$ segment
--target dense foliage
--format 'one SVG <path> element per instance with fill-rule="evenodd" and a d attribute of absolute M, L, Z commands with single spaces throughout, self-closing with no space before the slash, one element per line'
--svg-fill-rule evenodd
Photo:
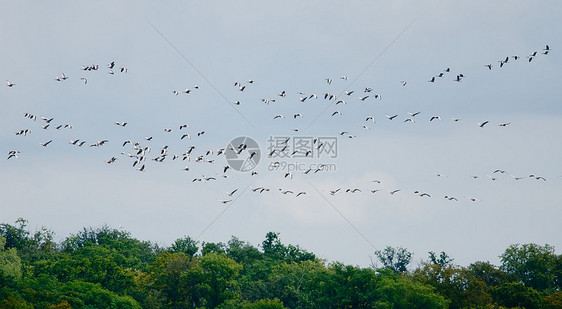
<path fill-rule="evenodd" d="M 475 262 L 467 267 L 456 265 L 446 253 L 429 252 L 428 258 L 415 269 L 408 268 L 412 255 L 407 249 L 387 247 L 374 253 L 382 266 L 366 268 L 322 261 L 313 254 L 297 246 L 282 244 L 277 233 L 268 232 L 259 249 L 233 236 L 227 243 L 200 243 L 189 237 L 180 238 L 167 248 L 132 238 L 129 233 L 104 226 L 97 228 L 86 228 L 58 243 L 53 241 L 53 233 L 44 228 L 32 234 L 27 228 L 25 220 L 19 219 L 14 224 L 0 223 L 0 308 L 265 308 L 562 308 L 562 255 L 556 255 L 552 246 L 531 244 L 509 246 L 501 256 L 501 265 L 498 267 L 487 262 Z"/>

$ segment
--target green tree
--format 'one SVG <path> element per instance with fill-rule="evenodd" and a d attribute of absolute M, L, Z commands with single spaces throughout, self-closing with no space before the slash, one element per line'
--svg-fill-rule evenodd
<path fill-rule="evenodd" d="M 495 286 L 505 283 L 509 281 L 509 276 L 491 263 L 478 261 L 473 263 L 468 266 L 468 270 L 471 275 L 483 281 L 488 287 Z"/>
<path fill-rule="evenodd" d="M 22 275 L 21 267 L 22 268 L 21 260 L 17 253 L 17 250 L 14 248 L 5 249 L 6 242 L 6 238 L 0 236 L 0 286 L 8 285 L 11 286 L 15 286 L 16 282 Z"/>
<path fill-rule="evenodd" d="M 482 307 L 492 303 L 492 298 L 488 292 L 486 284 L 480 279 L 471 274 L 468 269 L 452 264 L 451 260 L 443 251 L 441 255 L 438 259 L 434 254 L 430 253 L 430 261 L 423 263 L 421 267 L 415 270 L 414 277 L 418 281 L 433 286 L 438 294 L 443 296 L 450 300 L 450 308 L 451 308 Z"/>
<path fill-rule="evenodd" d="M 411 261 L 412 253 L 408 252 L 405 248 L 395 248 L 388 246 L 383 250 L 379 250 L 375 251 L 375 254 L 384 267 L 392 270 L 398 273 L 402 273 L 407 271 L 407 267 Z"/>
<path fill-rule="evenodd" d="M 197 245 L 198 241 L 194 240 L 188 236 L 185 236 L 185 237 L 177 239 L 171 246 L 169 249 L 170 252 L 176 253 L 180 253 L 180 252 L 192 257 L 197 253 L 199 249 Z"/>
<path fill-rule="evenodd" d="M 540 293 L 531 287 L 526 287 L 522 282 L 518 282 L 514 283 L 505 283 L 499 286 L 490 287 L 490 293 L 498 304 L 509 308 L 516 307 L 531 309 L 536 308 L 541 308 L 542 301 Z"/>
<path fill-rule="evenodd" d="M 520 282 L 538 291 L 553 290 L 556 288 L 557 270 L 558 257 L 554 254 L 554 247 L 547 245 L 542 246 L 533 243 L 520 245 L 518 244 L 510 245 L 500 257 L 502 262 L 500 269 L 508 274 L 513 276 Z"/>
<path fill-rule="evenodd" d="M 428 309 L 433 308 L 448 308 L 449 302 L 445 297 L 437 294 L 432 286 L 422 284 L 406 276 L 399 276 L 382 273 L 378 276 L 382 277 L 376 286 L 377 298 L 374 308 L 393 308 L 397 309 L 420 308 Z"/>
<path fill-rule="evenodd" d="M 189 294 L 180 278 L 196 261 L 182 252 L 176 253 L 164 252 L 148 267 L 148 273 L 139 279 L 139 284 L 143 287 L 147 294 L 146 302 L 152 305 L 144 307 L 159 307 L 167 305 L 171 308 L 183 308 L 192 303 L 188 300 Z"/>
<path fill-rule="evenodd" d="M 204 273 L 207 285 L 209 286 L 208 294 L 206 296 L 206 303 L 209 308 L 214 308 L 227 299 L 234 299 L 237 295 L 237 278 L 242 267 L 242 265 L 222 254 L 211 253 L 201 257 L 199 261 Z"/>

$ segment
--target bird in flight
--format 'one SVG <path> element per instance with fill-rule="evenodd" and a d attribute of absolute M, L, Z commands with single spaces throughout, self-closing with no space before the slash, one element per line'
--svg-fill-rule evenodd
<path fill-rule="evenodd" d="M 485 121 L 482 123 L 478 123 L 478 126 L 482 128 L 483 127 L 488 123 L 489 123 L 489 121 Z"/>

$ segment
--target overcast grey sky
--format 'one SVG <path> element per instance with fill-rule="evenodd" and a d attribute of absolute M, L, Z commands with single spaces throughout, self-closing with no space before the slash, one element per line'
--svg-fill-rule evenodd
<path fill-rule="evenodd" d="M 7 1 L 0 12 L 0 80 L 15 83 L 14 87 L 0 86 L 0 153 L 19 150 L 19 159 L 0 160 L 0 221 L 11 223 L 20 216 L 29 220 L 32 228 L 49 227 L 60 240 L 86 226 L 121 225 L 135 237 L 167 245 L 185 234 L 206 242 L 226 242 L 232 234 L 257 246 L 268 231 L 278 231 L 283 242 L 299 245 L 326 260 L 368 266 L 374 251 L 388 245 L 408 247 L 416 260 L 427 258 L 427 251 L 445 251 L 461 265 L 484 259 L 498 264 L 498 257 L 509 244 L 534 242 L 562 247 L 560 224 L 561 211 L 562 89 L 559 85 L 562 3 L 555 1 L 473 1 L 465 3 L 446 1 L 287 1 L 280 3 L 253 1 L 209 2 L 171 1 L 164 3 L 143 1 L 49 2 Z M 267 158 L 268 138 L 337 137 L 337 158 Z M 215 154 L 237 136 L 249 136 L 258 142 L 263 153 L 255 175 L 228 170 L 222 178 L 226 158 Z M 292 179 L 267 168 L 274 161 L 305 166 L 329 164 L 332 170 L 306 174 L 294 170 Z M 142 173 L 132 166 L 132 159 L 119 153 L 133 152 L 131 145 L 121 146 L 126 139 L 151 147 Z M 190 162 L 171 158 L 192 146 L 196 146 Z M 216 152 L 206 157 L 214 163 L 195 163 L 194 159 L 208 150 Z M 160 163 L 154 161 L 163 146 L 168 146 L 168 157 Z M 324 93 L 333 93 L 348 104 L 324 99 Z M 76 138 L 86 142 L 82 148 L 68 143 Z M 256 194 L 249 188 L 266 187 L 271 191 Z M 98 71 L 83 71 L 81 66 L 99 65 Z M 46 131 L 41 117 L 54 118 Z M 88 147 L 101 139 L 110 141 L 101 147 Z M 191 181 L 204 176 L 218 179 L 204 182 Z M 24 117 L 25 112 L 38 116 L 36 122 Z M 109 74 L 108 63 L 115 62 L 114 74 Z M 13 133 L 30 128 L 26 137 Z M 54 127 L 61 124 L 71 124 L 73 129 Z M 63 81 L 54 80 L 63 73 L 69 78 Z M 318 94 L 302 103 L 298 98 Z M 283 196 L 278 189 L 295 191 Z M 112 157 L 118 158 L 113 164 L 104 163 Z M 173 94 L 191 88 L 190 94 Z M 186 131 L 192 138 L 179 139 Z M 247 87 L 241 92 L 235 81 Z M 239 189 L 231 198 L 225 193 Z M 546 43 L 552 50 L 544 56 Z M 413 191 L 430 194 L 422 198 Z M 391 122 L 385 115 L 398 115 Z M 260 99 L 275 99 L 267 105 Z M 123 128 L 113 122 L 128 122 Z M 533 173 L 547 181 L 529 177 Z M 511 59 L 500 68 L 505 56 Z M 218 200 L 235 200 L 224 205 Z M 347 188 L 362 192 L 345 193 Z M 531 62 L 527 56 L 537 51 Z M 190 128 L 178 130 L 186 122 Z M 364 120 L 373 115 L 376 122 Z M 40 144 L 53 140 L 46 148 Z M 328 192 L 341 188 L 334 196 Z M 463 73 L 461 82 L 453 81 Z"/>

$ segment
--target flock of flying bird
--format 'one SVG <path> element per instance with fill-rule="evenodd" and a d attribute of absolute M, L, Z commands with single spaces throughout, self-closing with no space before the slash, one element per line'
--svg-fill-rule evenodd
<path fill-rule="evenodd" d="M 206 149 L 199 151 L 197 145 L 189 145 L 185 151 L 173 153 L 168 145 L 161 145 L 154 152 L 150 146 L 154 144 L 152 136 L 147 136 L 141 141 L 135 141 L 128 139 L 120 143 L 124 150 L 108 159 L 106 164 L 114 164 L 118 159 L 119 155 L 131 161 L 130 165 L 140 172 L 146 171 L 148 162 L 162 163 L 167 160 L 204 164 L 216 165 L 217 157 L 224 156 L 227 151 L 233 151 L 238 155 L 250 158 L 259 154 L 254 151 L 247 150 L 247 145 L 241 144 L 236 147 L 229 146 L 215 150 Z M 373 88 L 366 86 L 358 97 L 355 90 L 345 90 L 339 95 L 329 92 L 321 94 L 298 92 L 298 100 L 303 103 L 313 100 L 324 100 L 332 106 L 345 105 L 353 101 L 362 102 L 372 99 L 382 100 L 382 94 L 374 92 Z M 33 131 L 70 130 L 74 127 L 70 123 L 56 123 L 53 117 L 39 116 L 25 111 L 24 117 L 40 124 Z M 390 190 L 372 187 L 375 183 L 380 186 L 382 182 L 373 179 L 368 188 L 338 188 L 325 190 L 332 196 L 339 194 L 354 194 L 362 192 L 369 192 L 373 194 L 386 191 L 391 195 L 397 195 L 404 190 L 395 188 Z M 186 123 L 163 129 L 166 134 L 173 134 L 178 131 L 177 141 L 193 141 L 204 138 L 205 131 L 201 130 L 191 131 L 190 125 Z M 228 178 L 227 171 L 232 168 L 227 164 L 217 168 L 216 177 L 203 175 L 193 178 L 192 182 L 210 182 Z M 456 76 L 450 80 L 461 83 L 466 76 L 462 73 L 453 73 L 449 67 L 428 79 L 428 83 L 437 83 L 445 79 L 450 74 Z M 249 188 L 254 193 L 278 192 L 283 195 L 304 196 L 307 192 L 299 190 L 273 189 L 262 186 Z M 73 146 L 80 147 L 87 145 L 91 147 L 101 147 L 110 142 L 106 139 L 88 143 L 84 140 L 78 139 L 72 139 L 67 143 Z M 288 92 L 284 90 L 273 97 L 261 98 L 261 102 L 268 105 L 287 98 Z M 254 84 L 254 79 L 243 82 L 234 82 L 234 86 L 240 93 L 250 91 Z M 116 67 L 115 62 L 109 62 L 107 66 L 107 74 L 127 73 L 128 69 L 124 67 Z M 498 61 L 497 67 L 501 68 L 519 60 L 520 56 L 509 56 Z M 281 143 L 267 155 L 271 158 L 276 154 L 288 151 L 288 139 L 285 144 Z M 201 88 L 197 85 L 183 90 L 173 90 L 172 94 L 178 96 L 182 94 L 189 95 Z M 541 53 L 537 51 L 530 53 L 527 57 L 529 63 L 540 54 L 547 55 L 552 51 L 547 44 Z M 409 113 L 403 122 L 415 123 L 419 117 L 420 111 Z M 505 170 L 497 170 L 486 176 L 493 181 L 499 179 L 498 175 L 510 175 Z M 219 203 L 226 204 L 232 202 L 239 188 L 226 193 L 229 199 L 220 199 Z M 365 122 L 361 127 L 366 130 L 370 129 L 366 123 L 376 124 L 375 115 L 365 115 Z M 18 159 L 24 155 L 18 150 L 13 149 L 8 151 L 7 159 Z M 547 181 L 544 177 L 532 174 L 527 177 L 510 176 L 516 180 L 528 178 L 540 181 Z M 32 128 L 25 128 L 14 131 L 15 135 L 26 136 L 32 134 Z M 318 168 L 303 170 L 302 174 L 325 172 L 321 164 Z M 89 72 L 99 70 L 99 65 L 82 66 L 82 71 Z M 416 190 L 412 193 L 424 198 L 430 198 L 433 194 Z M 53 79 L 57 82 L 65 82 L 70 78 L 63 73 Z M 458 197 L 449 194 L 440 196 L 449 201 L 459 201 Z M 115 120 L 114 126 L 125 128 L 129 122 Z M 442 121 L 441 115 L 430 115 L 429 122 Z M 53 139 L 49 139 L 39 144 L 43 147 L 47 148 L 53 143 Z M 356 137 L 346 131 L 339 131 L 338 135 L 350 138 Z M 398 118 L 397 114 L 385 114 L 385 118 L 392 121 Z M 331 117 L 338 117 L 344 114 L 339 110 L 331 111 Z M 296 119 L 304 116 L 300 113 L 293 113 L 286 118 Z M 282 114 L 275 114 L 272 119 L 278 121 L 287 117 Z M 290 172 L 284 172 L 283 178 L 292 179 L 294 175 Z M 491 71 L 496 66 L 490 63 L 483 66 Z M 12 88 L 17 85 L 7 79 L 6 86 Z M 476 124 L 481 128 L 489 124 L 488 120 Z M 333 78 L 325 78 L 326 85 L 334 83 Z M 473 202 L 480 200 L 471 196 L 463 198 Z M 84 76 L 79 78 L 84 84 L 88 84 L 88 78 Z M 509 126 L 510 121 L 497 124 L 502 127 Z M 233 102 L 236 107 L 242 104 L 239 99 Z M 188 172 L 191 168 L 187 165 L 181 169 Z M 406 87 L 408 82 L 402 79 L 401 85 Z M 462 118 L 451 118 L 451 121 L 459 122 Z M 258 175 L 258 171 L 251 171 L 250 176 Z M 341 80 L 348 81 L 348 76 L 341 76 Z M 280 161 L 275 161 L 270 164 L 278 165 Z M 482 178 L 473 174 L 473 179 Z M 298 127 L 291 131 L 298 132 Z M 317 150 L 323 145 L 316 145 Z M 304 155 L 309 156 L 309 152 Z"/>

